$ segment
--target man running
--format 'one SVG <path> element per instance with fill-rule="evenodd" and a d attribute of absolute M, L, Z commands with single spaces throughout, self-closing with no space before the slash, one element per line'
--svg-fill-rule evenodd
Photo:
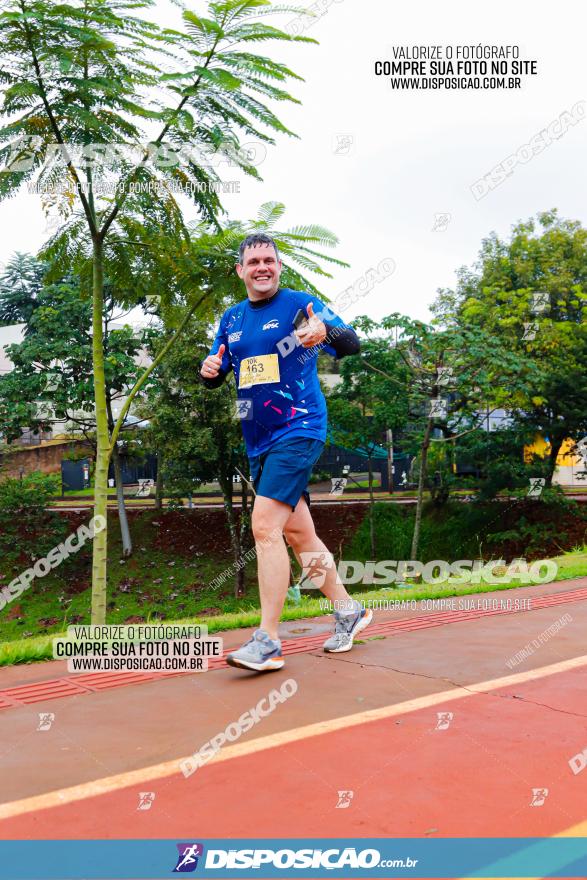
<path fill-rule="evenodd" d="M 249 641 L 226 657 L 229 665 L 259 671 L 279 669 L 284 666 L 278 627 L 289 583 L 290 567 L 284 536 L 298 559 L 307 552 L 326 561 L 320 589 L 335 606 L 335 633 L 323 644 L 326 652 L 350 651 L 355 635 L 370 623 L 373 613 L 351 598 L 340 580 L 331 555 L 317 535 L 309 508 L 308 482 L 313 466 L 322 452 L 326 438 L 327 412 L 317 373 L 317 347 L 338 358 L 360 351 L 357 333 L 314 296 L 279 286 L 282 265 L 275 241 L 265 234 L 252 234 L 241 243 L 236 271 L 245 284 L 248 298 L 224 311 L 210 355 L 203 361 L 200 376 L 209 389 L 220 386 L 231 369 L 235 375 L 239 412 L 256 495 L 252 515 L 252 529 L 256 544 L 262 622 Z"/>

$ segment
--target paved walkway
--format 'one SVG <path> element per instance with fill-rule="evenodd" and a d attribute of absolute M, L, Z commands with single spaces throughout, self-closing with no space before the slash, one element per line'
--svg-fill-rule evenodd
<path fill-rule="evenodd" d="M 587 604 L 585 579 L 465 598 L 469 601 L 535 599 L 530 610 L 498 613 L 458 608 L 442 621 L 436 608 L 376 613 L 375 623 L 350 654 L 326 656 L 318 646 L 329 626 L 327 619 L 291 622 L 282 627 L 289 653 L 285 669 L 261 677 L 220 665 L 206 673 L 174 676 L 8 706 L 0 712 L 0 839 L 138 838 L 191 836 L 258 837 L 543 836 L 586 833 L 587 772 L 573 773 L 569 761 L 587 748 Z M 290 677 L 296 681 L 297 693 L 186 780 L 178 764 Z M 16 688 L 67 678 L 63 664 L 54 662 L 0 670 L 0 695 Z M 54 713 L 51 729 L 39 732 L 39 712 Z M 227 633 L 227 648 L 241 642 L 246 632 Z M 524 661 L 512 659 L 528 644 L 533 650 Z M 149 809 L 137 809 L 146 791 L 153 803 Z M 552 638 L 541 634 L 558 621 L 561 628 Z"/>

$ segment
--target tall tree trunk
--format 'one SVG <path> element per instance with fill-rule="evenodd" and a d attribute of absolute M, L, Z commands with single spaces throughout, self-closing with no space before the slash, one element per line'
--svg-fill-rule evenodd
<path fill-rule="evenodd" d="M 550 441 L 549 466 L 546 481 L 546 487 L 552 487 L 552 482 L 557 465 L 557 461 L 563 442 L 563 438 L 557 438 Z"/>
<path fill-rule="evenodd" d="M 95 237 L 93 243 L 93 339 L 92 343 L 97 444 L 94 495 L 94 516 L 107 517 L 107 484 L 110 447 L 106 401 L 103 338 L 103 245 L 100 237 Z M 107 577 L 107 525 L 96 533 L 93 540 L 92 582 L 92 604 L 91 621 L 94 625 L 104 624 L 106 619 Z"/>
<path fill-rule="evenodd" d="M 241 503 L 240 526 L 240 546 L 245 552 L 252 546 L 251 535 L 251 513 L 249 505 L 249 489 L 248 484 L 245 480 L 241 478 Z"/>
<path fill-rule="evenodd" d="M 240 598 L 244 597 L 246 591 L 245 588 L 245 566 L 240 564 L 240 560 L 239 563 L 236 573 L 235 594 L 235 598 Z M 240 553 L 238 558 L 240 559 Z"/>
<path fill-rule="evenodd" d="M 370 542 L 372 558 L 375 559 L 376 553 L 375 531 L 374 522 L 374 505 L 373 480 L 373 472 L 371 455 L 368 459 L 369 491 L 370 498 L 369 507 L 369 518 Z"/>
<path fill-rule="evenodd" d="M 421 454 L 420 471 L 418 485 L 416 512 L 413 537 L 411 551 L 411 559 L 415 561 L 417 556 L 420 534 L 423 500 L 423 496 L 427 466 L 427 458 L 432 428 L 432 420 L 428 418 L 421 450 Z"/>
<path fill-rule="evenodd" d="M 118 511 L 122 543 L 122 551 L 123 558 L 129 558 L 132 554 L 132 543 L 125 504 L 123 483 L 122 476 L 122 471 L 118 449 L 115 445 L 112 451 Z"/>
<path fill-rule="evenodd" d="M 249 504 L 249 491 L 248 484 L 245 480 L 241 478 L 241 506 L 239 536 L 239 552 L 241 556 L 247 553 L 252 546 L 251 535 L 251 514 Z M 246 592 L 245 581 L 245 569 L 244 566 L 238 569 L 237 581 L 235 587 L 235 595 L 239 598 L 244 596 Z"/>
<path fill-rule="evenodd" d="M 386 433 L 387 453 L 388 488 L 389 494 L 393 494 L 394 490 L 394 475 L 393 452 L 393 433 L 392 429 L 387 429 Z"/>
<path fill-rule="evenodd" d="M 240 531 L 237 527 L 233 504 L 233 495 L 232 478 L 230 474 L 229 476 L 219 480 L 223 496 L 223 502 L 228 524 L 235 566 L 235 598 L 241 598 L 244 594 L 244 566 L 241 564 L 243 555 L 240 537 Z"/>
<path fill-rule="evenodd" d="M 116 442 L 112 449 L 112 455 L 117 501 L 118 512 L 123 554 L 123 558 L 129 558 L 132 554 L 132 542 L 128 522 L 124 496 L 121 462 Z M 114 426 L 110 393 L 108 388 L 106 391 L 106 401 L 108 418 L 109 432 L 111 437 Z"/>
<path fill-rule="evenodd" d="M 163 501 L 163 465 L 161 452 L 158 449 L 157 454 L 157 471 L 156 482 L 155 503 L 155 507 L 158 511 L 162 509 Z"/>

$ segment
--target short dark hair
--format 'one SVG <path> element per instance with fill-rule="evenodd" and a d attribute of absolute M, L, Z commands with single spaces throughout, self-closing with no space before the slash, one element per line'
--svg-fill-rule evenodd
<path fill-rule="evenodd" d="M 275 251 L 276 257 L 279 262 L 280 258 L 279 252 L 276 243 L 270 236 L 263 233 L 254 233 L 247 236 L 241 243 L 239 247 L 239 262 L 242 266 L 244 252 L 246 248 L 253 247 L 264 244 L 272 245 Z"/>

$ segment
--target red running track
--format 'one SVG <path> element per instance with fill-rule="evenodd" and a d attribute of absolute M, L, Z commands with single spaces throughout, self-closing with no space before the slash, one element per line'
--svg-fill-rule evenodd
<path fill-rule="evenodd" d="M 574 775 L 568 760 L 587 745 L 587 680 L 584 666 L 515 685 L 306 738 L 301 728 L 299 740 L 204 766 L 187 779 L 178 773 L 75 802 L 5 819 L 0 824 L 0 839 L 143 838 L 238 837 L 395 837 L 546 836 L 559 833 L 587 818 L 587 773 Z M 140 792 L 151 791 L 156 795 L 152 810 L 137 810 Z M 353 791 L 349 808 L 337 808 L 338 791 Z M 543 805 L 532 807 L 533 789 L 548 789 Z M 437 729 L 438 712 L 453 712 L 447 729 Z"/>

